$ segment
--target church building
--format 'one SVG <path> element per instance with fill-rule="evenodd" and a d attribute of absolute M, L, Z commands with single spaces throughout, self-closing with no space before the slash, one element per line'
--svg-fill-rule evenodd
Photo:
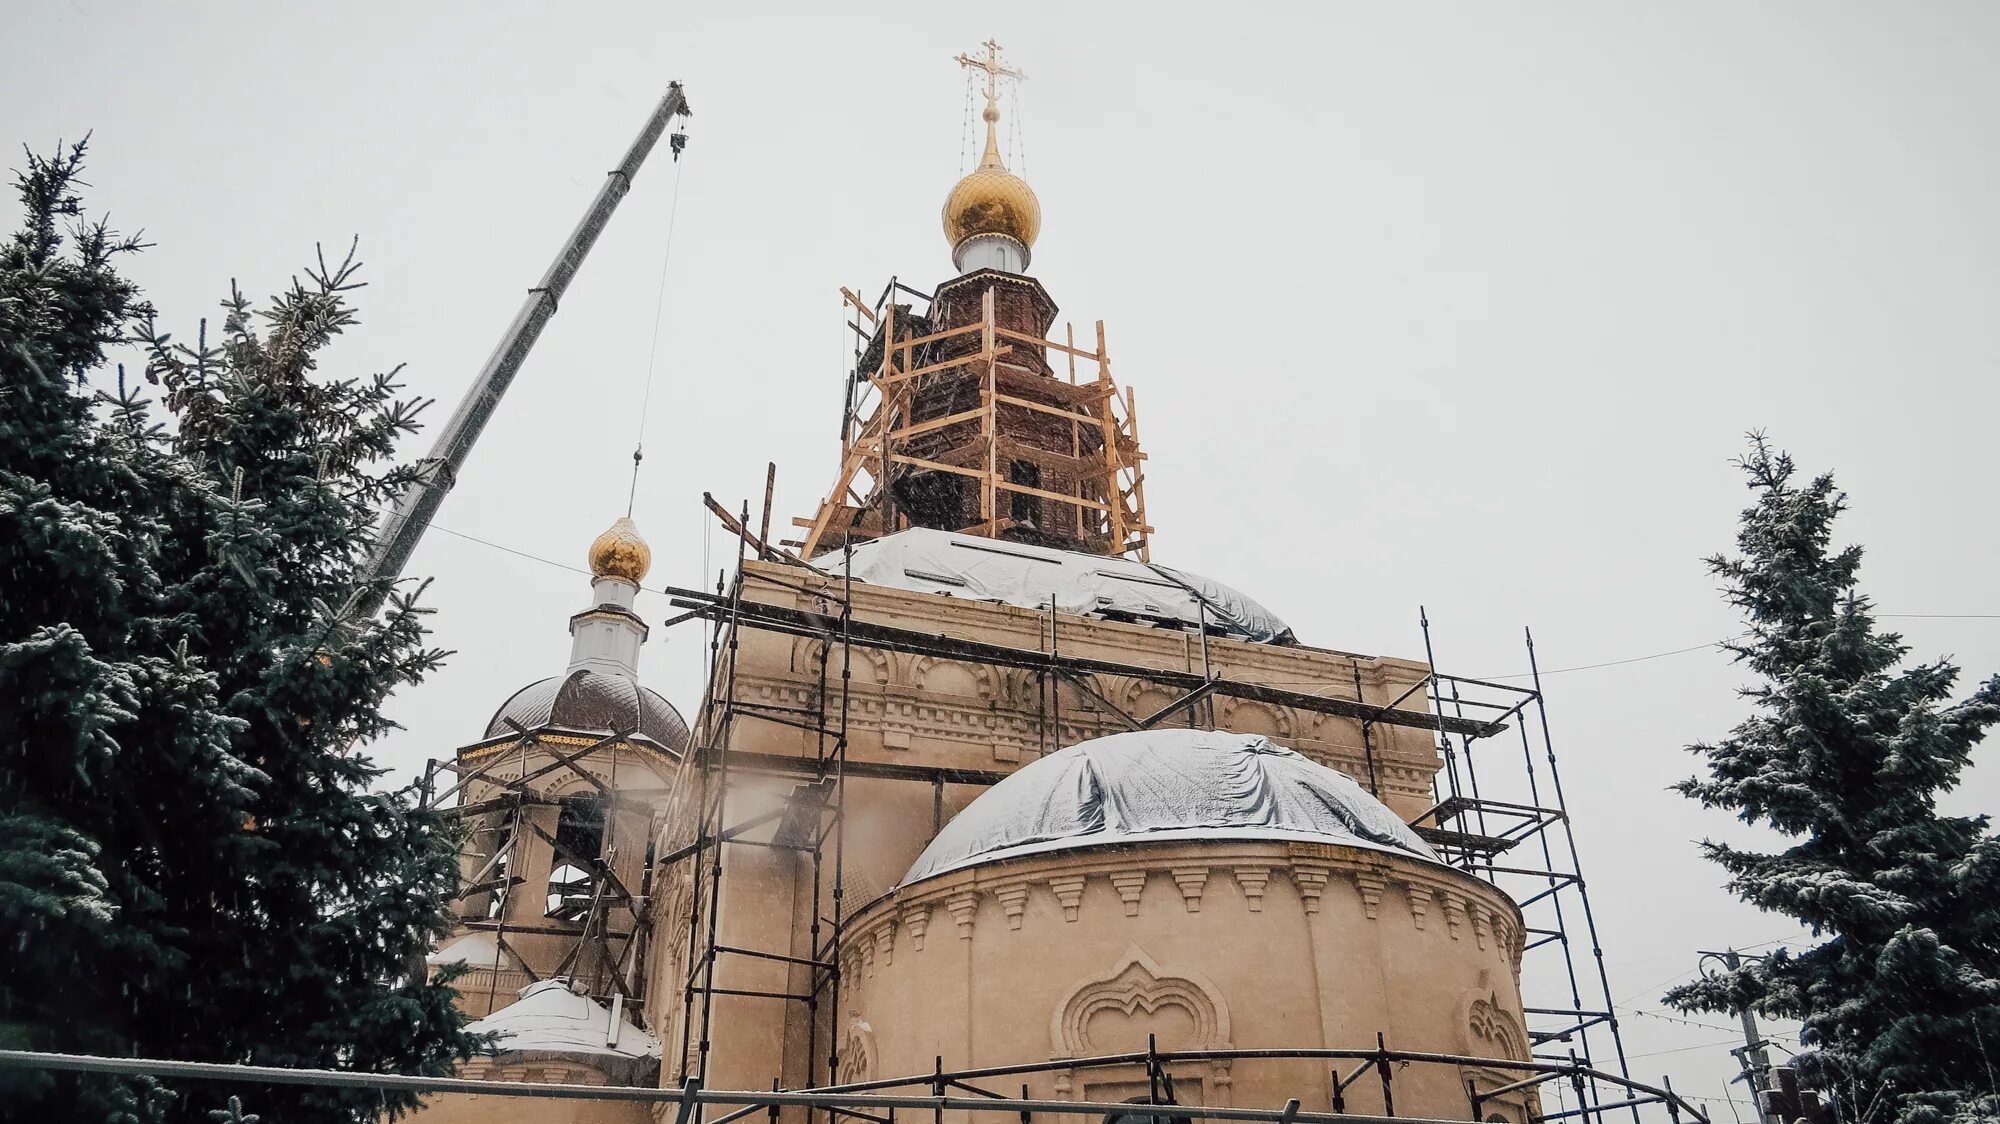
<path fill-rule="evenodd" d="M 849 1090 L 1141 1104 L 1273 1108 L 1524 1123 L 1543 1113 L 1520 971 L 1538 932 L 1487 867 L 1505 843 L 1464 829 L 1440 786 L 1441 746 L 1508 728 L 1502 720 L 1433 705 L 1428 661 L 1348 652 L 1296 632 L 1252 596 L 1154 557 L 1134 394 L 1113 380 L 1102 322 L 1077 330 L 1032 270 L 1041 203 L 1003 160 L 998 132 L 1007 68 L 991 42 L 968 65 L 985 90 L 983 157 L 946 195 L 942 218 L 952 270 L 927 293 L 895 282 L 874 302 L 846 293 L 859 340 L 832 485 L 789 542 L 736 525 L 741 564 L 722 593 L 667 589 L 687 644 L 702 625 L 713 659 L 705 694 L 681 711 L 638 680 L 638 650 L 656 627 L 633 609 L 651 554 L 626 518 L 589 546 L 590 596 L 571 619 L 568 667 L 511 694 L 440 775 L 436 796 L 467 828 L 457 932 L 430 957 L 497 1045 L 460 1075 L 492 1080 L 719 1090 Z M 671 1119 L 674 1105 L 451 1094 L 418 1113 L 425 1124 Z M 799 1124 L 822 1113 L 795 1106 L 773 1112 Z M 1125 1124 L 1182 1117 L 1134 1110 Z"/>

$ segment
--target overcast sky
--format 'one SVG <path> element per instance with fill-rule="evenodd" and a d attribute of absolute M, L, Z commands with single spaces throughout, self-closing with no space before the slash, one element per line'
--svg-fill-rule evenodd
<path fill-rule="evenodd" d="M 657 552 L 651 584 L 711 584 L 728 544 L 709 545 L 703 489 L 736 506 L 778 462 L 778 518 L 808 514 L 833 477 L 844 348 L 838 286 L 876 293 L 891 274 L 926 289 L 952 272 L 937 209 L 965 160 L 966 86 L 950 56 L 995 35 L 1023 70 L 1021 148 L 1046 216 L 1033 270 L 1078 324 L 1105 319 L 1115 373 L 1139 395 L 1156 559 L 1237 585 L 1285 616 L 1309 644 L 1422 658 L 1417 606 L 1429 606 L 1442 669 L 1494 677 L 1522 671 L 1521 626 L 1537 634 L 1548 685 L 1552 719 L 1635 1072 L 1719 1098 L 1730 1032 L 1642 1015 L 1702 947 L 1771 943 L 1799 930 L 1727 898 L 1692 841 L 1732 828 L 1664 790 L 1693 767 L 1680 747 L 1737 721 L 1739 673 L 1706 644 L 1738 630 L 1698 559 L 1728 545 L 1746 493 L 1728 461 L 1758 426 L 1812 469 L 1835 468 L 1855 504 L 1842 533 L 1869 546 L 1864 585 L 1922 656 L 1956 655 L 1972 677 L 2000 670 L 2000 594 L 1992 590 L 2000 275 L 2000 8 L 1989 4 L 1423 4 L 1255 6 L 549 4 L 143 5 L 14 2 L 1 15 L 0 138 L 45 150 L 94 129 L 89 205 L 158 244 L 128 268 L 185 336 L 229 288 L 267 295 L 325 244 L 363 239 L 363 324 L 330 353 L 330 370 L 357 374 L 406 362 L 409 385 L 448 412 L 670 78 L 684 79 L 697 119 L 680 169 L 659 151 L 592 256 L 442 510 L 440 528 L 571 566 L 623 507 L 665 257 L 665 302 L 637 518 Z M 460 654 L 393 708 L 409 729 L 376 749 L 398 771 L 471 740 L 514 688 L 561 670 L 585 578 L 542 561 L 434 532 L 409 570 L 433 576 L 436 640 Z M 645 674 L 688 711 L 699 692 L 697 636 L 680 628 L 649 643 Z M 2000 778 L 1989 760 L 1953 804 L 1990 809 Z"/>

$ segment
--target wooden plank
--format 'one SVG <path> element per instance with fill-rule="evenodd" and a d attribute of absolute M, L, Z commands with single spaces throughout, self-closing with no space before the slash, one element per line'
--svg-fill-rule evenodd
<path fill-rule="evenodd" d="M 891 457 L 892 462 L 979 479 L 983 479 L 986 474 L 981 471 L 901 454 L 896 454 Z"/>
<path fill-rule="evenodd" d="M 903 371 L 887 376 L 871 376 L 871 381 L 879 387 L 886 388 L 925 375 L 959 366 L 969 365 L 983 361 L 989 361 L 993 357 L 981 352 L 967 355 L 924 367 Z M 1005 354 L 1011 349 L 1001 348 L 998 354 Z"/>
<path fill-rule="evenodd" d="M 1074 386 L 1039 371 L 1004 363 L 996 369 L 996 389 L 1070 408 L 1084 408 L 1096 406 L 1105 401 L 1107 395 L 1093 384 Z M 999 353 L 1004 356 L 1010 352 L 1004 346 Z"/>
<path fill-rule="evenodd" d="M 992 482 L 994 487 L 1012 493 L 1026 494 L 1071 504 L 1075 504 L 1099 510 L 1111 510 L 1107 505 L 1096 501 L 1073 496 L 1015 484 L 996 479 Z"/>
<path fill-rule="evenodd" d="M 847 302 L 851 304 L 872 323 L 879 323 L 878 318 L 871 308 L 864 303 L 859 296 L 846 287 L 841 287 L 840 292 Z"/>
<path fill-rule="evenodd" d="M 1012 437 L 1003 436 L 997 439 L 1001 458 L 1009 460 L 1029 460 L 1049 469 L 1072 477 L 1093 475 L 1098 468 L 1096 461 L 1040 447 Z M 983 442 L 969 441 L 938 454 L 933 458 L 948 465 L 969 463 L 976 452 L 983 452 Z"/>
<path fill-rule="evenodd" d="M 882 522 L 885 533 L 894 530 L 890 508 L 893 503 L 893 492 L 889 486 L 891 465 L 890 455 L 893 435 L 885 435 L 880 445 L 880 486 L 876 491 L 880 493 L 883 515 Z M 883 375 L 876 379 L 877 388 L 882 390 L 884 398 L 877 408 L 877 415 L 884 418 L 883 428 L 887 431 L 893 424 L 897 409 L 904 395 L 886 389 Z M 893 365 L 896 319 L 896 306 L 892 299 L 887 309 L 885 337 L 892 345 L 884 348 L 882 371 L 886 373 Z M 909 355 L 905 351 L 904 356 L 906 363 Z"/>
<path fill-rule="evenodd" d="M 941 331 L 903 341 L 897 344 L 897 350 L 908 350 L 917 346 L 979 331 L 982 326 L 976 323 Z"/>
<path fill-rule="evenodd" d="M 1107 499 L 1113 497 L 1117 490 L 1118 456 L 1116 447 L 1117 433 L 1111 417 L 1111 411 L 1107 408 L 1099 420 L 1102 429 L 1105 461 L 1105 483 Z M 1095 323 L 1099 382 L 1106 387 L 1113 387 L 1105 342 L 1104 323 L 1100 320 Z M 1127 535 L 1124 516 L 1123 503 L 1110 505 L 1109 512 L 1112 544 L 1123 553 Z"/>
<path fill-rule="evenodd" d="M 914 424 L 895 431 L 890 435 L 896 439 L 901 440 L 936 429 L 980 418 L 984 412 L 984 406 Z"/>
<path fill-rule="evenodd" d="M 994 399 L 998 402 L 1038 411 L 1081 423 L 1095 425 L 1099 423 L 1098 418 L 1031 401 L 1013 396 L 996 394 Z"/>
<path fill-rule="evenodd" d="M 987 441 L 986 477 L 981 495 L 981 519 L 990 523 L 999 518 L 998 497 L 994 485 L 997 478 L 997 409 L 996 362 L 989 358 L 982 394 L 983 419 L 981 436 Z M 996 354 L 995 291 L 989 286 L 982 294 L 982 351 L 990 356 Z"/>
<path fill-rule="evenodd" d="M 807 546 L 800 552 L 803 557 L 810 557 L 818 553 L 818 545 L 825 532 L 827 524 L 836 505 L 834 498 L 849 490 L 853 477 L 860 467 L 858 456 L 851 454 L 846 460 L 841 476 L 828 499 L 822 503 L 806 540 Z"/>
<path fill-rule="evenodd" d="M 1143 488 L 1144 473 L 1135 467 L 1130 493 L 1133 501 L 1132 522 L 1140 528 L 1140 561 L 1150 562 L 1149 532 Z M 1132 387 L 1126 386 L 1125 391 L 1125 402 L 1128 428 L 1133 446 L 1134 463 L 1144 456 L 1137 449 L 1139 438 L 1135 395 Z"/>
<path fill-rule="evenodd" d="M 1099 358 L 1097 354 L 1009 329 L 997 328 L 998 334 L 1004 337 L 1067 353 L 1073 356 L 1095 361 Z"/>

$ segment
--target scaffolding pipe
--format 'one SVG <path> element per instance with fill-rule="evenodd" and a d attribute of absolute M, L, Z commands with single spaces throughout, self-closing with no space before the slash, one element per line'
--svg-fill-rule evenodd
<path fill-rule="evenodd" d="M 635 1102 L 678 1105 L 793 1106 L 840 1111 L 850 1106 L 942 1111 L 1005 1111 L 1104 1117 L 1130 1113 L 1130 1104 L 1049 1100 L 705 1089 L 692 1077 L 679 1088 L 635 1087 L 496 1081 L 361 1072 L 0 1050 L 0 1069 L 96 1073 L 422 1093 L 457 1093 L 486 1096 Z M 1391 1124 L 1390 1118 L 1300 1111 L 1292 1107 L 1268 1109 L 1186 1106 L 1177 1115 L 1216 1120 L 1268 1121 L 1277 1124 Z M 1404 1117 L 1393 1124 L 1464 1124 L 1459 1122 Z"/>

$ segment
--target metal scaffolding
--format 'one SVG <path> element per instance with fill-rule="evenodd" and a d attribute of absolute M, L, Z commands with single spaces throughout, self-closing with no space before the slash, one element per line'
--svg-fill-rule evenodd
<path fill-rule="evenodd" d="M 1061 700 L 1053 685 L 1067 682 L 1099 713 L 1130 729 L 1149 729 L 1168 719 L 1213 729 L 1212 698 L 1232 696 L 1359 720 L 1371 792 L 1379 727 L 1394 726 L 1430 730 L 1440 756 L 1433 805 L 1412 823 L 1449 864 L 1503 889 L 1524 912 L 1530 980 L 1546 975 L 1556 980 L 1557 999 L 1526 1009 L 1533 1058 L 1528 1062 L 1482 1059 L 1479 1064 L 1524 1073 L 1507 1091 L 1554 1085 L 1563 1104 L 1540 1118 L 1592 1121 L 1658 1104 L 1675 1117 L 1700 1114 L 1666 1090 L 1634 1083 L 1628 1068 L 1555 755 L 1538 673 L 1528 688 L 1430 671 L 1387 706 L 1363 701 L 1356 657 L 1350 682 L 1277 686 L 1228 676 L 1210 660 L 1203 635 L 1199 669 L 1182 671 L 1063 653 L 1063 616 L 1051 609 L 1036 649 L 950 637 L 855 618 L 851 579 L 806 568 L 738 565 L 736 577 L 711 594 L 688 589 L 663 590 L 688 617 L 714 622 L 714 674 L 694 754 L 702 774 L 725 784 L 731 767 L 791 773 L 826 790 L 824 824 L 792 846 L 812 860 L 816 892 L 823 863 L 841 864 L 841 794 L 848 775 L 942 785 L 997 783 L 1006 773 L 846 759 L 851 650 L 859 646 L 969 663 L 1032 670 L 1044 684 L 1038 703 L 1046 753 L 1060 748 Z M 735 699 L 734 654 L 745 629 L 814 639 L 821 654 L 818 706 L 801 711 Z M 846 917 L 836 874 L 830 920 L 820 925 L 821 902 L 814 900 L 810 989 L 768 997 L 807 1004 L 815 1043 L 822 1027 L 839 1025 L 839 938 Z M 714 995 L 740 993 L 714 987 L 713 966 L 720 956 L 759 956 L 799 963 L 784 953 L 718 945 L 710 909 L 705 937 L 693 930 L 685 1017 L 702 1053 L 683 1077 L 701 1078 Z M 825 1052 L 824 1082 L 815 1063 L 808 1090 L 963 1084 L 980 1077 L 1130 1063 L 1129 1056 L 990 1070 L 944 1071 L 859 1086 L 836 1086 L 838 1041 Z M 797 758 L 731 746 L 731 724 L 746 716 L 815 732 L 823 749 L 816 758 Z M 707 901 L 714 902 L 722 872 L 718 855 L 755 823 L 725 823 L 722 802 L 711 789 L 699 838 L 666 858 L 710 857 Z M 1150 714 L 1131 714 L 1093 689 L 1089 676 L 1134 677 L 1174 689 L 1176 700 Z M 1332 1075 L 1336 1097 L 1379 1062 L 1438 1062 L 1444 1057 L 1409 1053 L 1379 1042 L 1375 1051 L 1246 1051 L 1230 1056 L 1346 1058 L 1367 1063 L 1353 1073 Z M 743 589 L 760 583 L 821 601 L 816 611 L 744 598 Z M 1428 614 L 1422 617 L 1427 656 L 1435 657 Z M 1160 1054 L 1159 1064 L 1193 1060 L 1197 1054 Z M 740 538 L 746 553 L 761 545 L 745 532 Z M 1496 1093 L 1469 1091 L 1473 1107 Z M 837 664 L 840 693 L 828 689 Z"/>
<path fill-rule="evenodd" d="M 934 1097 L 982 1077 L 1035 1073 L 1050 1066 L 934 1073 L 862 1086 L 840 1086 L 841 943 L 847 921 L 844 828 L 848 777 L 930 785 L 939 824 L 947 785 L 992 786 L 1008 773 L 849 757 L 850 692 L 855 647 L 1031 673 L 1038 684 L 1034 715 L 1042 754 L 1064 748 L 1064 692 L 1093 713 L 1081 726 L 1144 730 L 1171 723 L 1214 730 L 1218 696 L 1348 719 L 1360 729 L 1360 781 L 1380 799 L 1385 727 L 1427 731 L 1438 755 L 1430 806 L 1411 823 L 1450 865 L 1488 882 L 1516 901 L 1525 918 L 1524 991 L 1547 983 L 1556 997 L 1526 1008 L 1529 1060 L 1478 1060 L 1479 1066 L 1523 1075 L 1502 1092 L 1553 1087 L 1561 1106 L 1541 1118 L 1594 1121 L 1650 1105 L 1701 1116 L 1669 1092 L 1632 1082 L 1562 787 L 1538 674 L 1528 688 L 1440 673 L 1428 613 L 1420 613 L 1426 660 L 1417 682 L 1385 705 L 1364 696 L 1364 657 L 1332 652 L 1323 682 L 1264 683 L 1220 667 L 1209 651 L 1219 616 L 1204 598 L 1184 667 L 1163 667 L 1065 653 L 1063 616 L 1051 603 L 1035 646 L 960 638 L 855 617 L 851 546 L 914 522 L 897 482 L 918 471 L 972 481 L 955 517 L 978 522 L 946 528 L 997 537 L 1019 532 L 996 496 L 1046 500 L 1085 551 L 1147 555 L 1142 462 L 1130 399 L 1111 382 L 1100 325 L 1094 350 L 1037 338 L 1001 324 L 991 287 L 959 291 L 955 310 L 892 279 L 872 306 L 844 289 L 854 343 L 843 394 L 841 474 L 798 540 L 771 541 L 771 479 L 756 532 L 747 501 L 735 515 L 708 498 L 708 507 L 737 540 L 737 566 L 710 591 L 664 588 L 680 617 L 709 624 L 709 678 L 677 799 L 691 830 L 660 845 L 653 889 L 673 904 L 659 926 L 684 926 L 686 946 L 674 981 L 683 1004 L 675 1079 L 708 1081 L 719 997 L 797 1004 L 805 1011 L 805 1091 L 928 1085 Z M 720 939 L 726 853 L 747 846 L 794 852 L 810 885 L 809 939 L 782 931 L 771 948 Z M 817 662 L 817 686 L 807 701 L 740 698 L 736 673 L 745 632 L 805 639 Z M 1002 406 L 1066 426 L 1067 457 L 1043 457 L 1070 491 L 1061 495 L 995 474 L 1005 439 L 995 421 Z M 1374 1050 L 1241 1052 L 1233 1056 L 1345 1059 L 1357 1068 L 1330 1074 L 1332 1110 L 1344 1113 L 1344 1090 L 1374 1072 L 1392 1104 L 1390 1064 L 1440 1064 L 1446 1056 L 1402 1053 L 1378 1037 Z M 738 958 L 788 965 L 788 987 L 756 990 L 718 982 L 718 967 Z M 729 796 L 736 775 L 794 785 L 778 809 L 737 809 Z M 1133 714 L 1097 689 L 1105 678 L 1137 680 L 1170 693 L 1170 702 Z M 806 732 L 812 749 L 781 753 L 737 735 L 745 720 Z M 1172 1087 L 1166 1067 L 1194 1056 L 1147 1051 L 1148 1077 Z M 832 551 L 851 563 L 830 574 L 806 560 Z M 1046 384 L 1057 399 L 1041 403 L 1012 383 Z M 1128 1059 L 1071 1059 L 1056 1069 L 1130 1063 Z M 1467 1088 L 1474 1117 L 1495 1092 Z M 1000 373 L 1002 354 L 1041 372 Z M 1070 368 L 1067 382 L 1045 363 L 1049 354 Z M 829 1113 L 881 1120 L 856 1108 Z"/>
<path fill-rule="evenodd" d="M 718 995 L 801 1003 L 806 1015 L 808 1074 L 816 1074 L 822 1009 L 836 1026 L 841 984 L 840 951 L 845 922 L 843 805 L 847 772 L 849 693 L 852 671 L 850 579 L 809 588 L 742 564 L 752 553 L 770 553 L 766 539 L 751 535 L 746 504 L 741 518 L 723 520 L 737 533 L 738 555 L 734 576 L 719 584 L 715 595 L 675 589 L 677 606 L 691 595 L 699 609 L 680 618 L 710 621 L 710 675 L 683 778 L 691 785 L 684 797 L 697 807 L 692 837 L 655 859 L 661 884 L 672 885 L 678 868 L 688 868 L 687 954 L 683 962 L 679 1079 L 707 1081 Z M 790 851 L 805 859 L 811 890 L 807 952 L 799 957 L 790 946 L 761 948 L 727 943 L 719 938 L 726 853 L 745 845 Z M 752 584 L 805 593 L 816 599 L 821 626 L 804 632 L 815 640 L 817 683 L 811 707 L 791 707 L 742 699 L 736 689 L 742 632 L 753 627 L 760 606 L 744 597 Z M 726 958 L 761 960 L 805 969 L 805 984 L 800 990 L 764 991 L 718 985 L 717 969 Z M 809 758 L 746 752 L 734 746 L 737 724 L 746 717 L 799 729 L 812 735 L 815 751 Z M 790 798 L 778 809 L 738 815 L 731 801 L 732 769 L 747 769 L 766 775 L 788 776 L 796 782 Z M 825 1060 L 829 1079 L 839 1068 L 839 1037 L 829 1034 Z M 768 486 L 763 534 L 769 535 Z M 769 839 L 751 836 L 768 826 Z M 779 930 L 774 939 L 789 939 L 789 930 Z"/>
<path fill-rule="evenodd" d="M 420 803 L 462 830 L 464 854 L 460 884 L 453 898 L 463 928 L 494 934 L 494 961 L 489 965 L 468 963 L 489 1009 L 499 1006 L 498 994 L 544 978 L 508 941 L 508 934 L 570 937 L 569 947 L 548 977 L 565 977 L 590 996 L 637 1008 L 643 1003 L 643 953 L 651 933 L 643 883 L 636 893 L 613 869 L 616 841 L 626 817 L 646 815 L 614 781 L 607 784 L 580 763 L 601 750 L 640 756 L 660 753 L 635 739 L 632 729 L 596 736 L 544 727 L 531 730 L 508 718 L 509 735 L 482 745 L 481 763 L 429 760 L 419 787 Z M 560 894 L 562 901 L 533 912 L 537 921 L 507 920 L 509 898 L 523 883 L 519 855 L 524 845 L 545 846 L 573 873 L 565 882 L 550 881 L 551 898 Z M 562 838 L 562 817 L 575 803 L 537 791 L 535 781 L 566 774 L 582 781 L 594 795 L 597 848 L 582 848 Z M 532 818 L 536 809 L 546 809 L 557 825 L 553 832 Z M 537 754 L 550 762 L 530 770 L 527 762 Z M 438 781 L 450 774 L 458 779 L 440 790 Z"/>

